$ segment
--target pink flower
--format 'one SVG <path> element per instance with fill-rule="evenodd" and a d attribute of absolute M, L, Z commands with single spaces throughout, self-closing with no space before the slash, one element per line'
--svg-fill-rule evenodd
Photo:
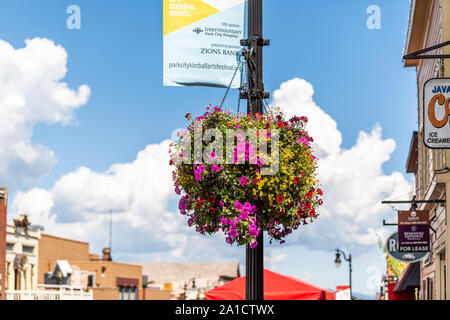
<path fill-rule="evenodd" d="M 214 160 L 216 157 L 216 153 L 214 152 L 212 152 L 210 156 L 210 159 Z"/>
<path fill-rule="evenodd" d="M 248 180 L 246 176 L 239 178 L 239 181 L 242 187 L 243 187 L 247 184 Z"/>
<path fill-rule="evenodd" d="M 251 242 L 250 248 L 251 248 L 253 249 L 257 247 L 258 243 L 256 240 L 252 243 Z"/>
<path fill-rule="evenodd" d="M 211 166 L 211 170 L 216 173 L 220 172 L 221 170 L 221 168 L 215 164 Z"/>
<path fill-rule="evenodd" d="M 235 207 L 240 213 L 244 208 L 245 207 L 241 204 L 240 203 L 237 199 L 235 203 Z"/>

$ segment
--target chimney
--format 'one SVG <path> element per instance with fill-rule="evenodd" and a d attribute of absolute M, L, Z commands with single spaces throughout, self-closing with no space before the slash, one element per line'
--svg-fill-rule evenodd
<path fill-rule="evenodd" d="M 0 187 L 0 300 L 6 300 L 5 290 L 6 278 L 5 280 L 6 274 L 6 246 L 7 248 L 6 239 L 6 233 L 7 211 L 7 204 L 8 192 L 7 188 Z"/>
<path fill-rule="evenodd" d="M 103 253 L 102 260 L 105 261 L 112 261 L 111 253 L 111 249 L 109 248 L 105 248 L 103 249 Z"/>

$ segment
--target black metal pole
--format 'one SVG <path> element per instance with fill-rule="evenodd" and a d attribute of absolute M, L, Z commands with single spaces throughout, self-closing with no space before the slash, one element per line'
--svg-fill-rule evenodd
<path fill-rule="evenodd" d="M 262 113 L 263 107 L 262 95 L 264 91 L 263 78 L 262 47 L 263 43 L 262 38 L 262 0 L 249 0 L 248 5 L 248 33 L 249 37 L 247 41 L 247 45 L 249 49 L 249 56 L 252 61 L 248 61 L 249 72 L 248 81 L 248 104 L 247 111 L 249 114 Z M 257 247 L 253 249 L 247 246 L 246 251 L 246 300 L 264 300 L 264 282 L 263 277 L 264 267 L 263 263 L 264 253 L 263 232 L 261 232 L 257 239 L 258 243 Z"/>
<path fill-rule="evenodd" d="M 350 294 L 350 300 L 352 300 L 352 257 L 350 253 L 349 256 L 349 278 Z"/>

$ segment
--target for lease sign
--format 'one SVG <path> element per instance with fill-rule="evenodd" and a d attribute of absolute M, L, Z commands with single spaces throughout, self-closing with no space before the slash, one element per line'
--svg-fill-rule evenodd
<path fill-rule="evenodd" d="M 446 78 L 438 78 L 436 79 L 431 79 L 424 85 L 424 103 L 423 107 L 424 131 L 424 143 L 428 148 L 439 149 L 450 149 L 450 124 L 449 120 L 450 112 L 450 79 Z"/>
<path fill-rule="evenodd" d="M 399 211 L 398 216 L 398 230 L 399 248 L 399 252 L 426 252 L 430 251 L 429 217 L 429 211 L 421 211 L 411 210 L 409 211 Z"/>

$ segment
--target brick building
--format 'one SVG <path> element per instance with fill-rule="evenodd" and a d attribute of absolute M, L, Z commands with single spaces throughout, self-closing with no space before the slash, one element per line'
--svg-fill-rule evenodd
<path fill-rule="evenodd" d="M 38 280 L 40 284 L 44 284 L 45 274 L 52 273 L 58 260 L 66 260 L 70 265 L 74 269 L 82 271 L 87 277 L 86 285 L 90 289 L 92 289 L 95 300 L 133 300 L 142 299 L 142 266 L 124 263 L 120 263 L 111 261 L 110 252 L 106 249 L 101 259 L 98 255 L 89 253 L 89 243 L 42 234 L 39 245 L 39 273 Z"/>

